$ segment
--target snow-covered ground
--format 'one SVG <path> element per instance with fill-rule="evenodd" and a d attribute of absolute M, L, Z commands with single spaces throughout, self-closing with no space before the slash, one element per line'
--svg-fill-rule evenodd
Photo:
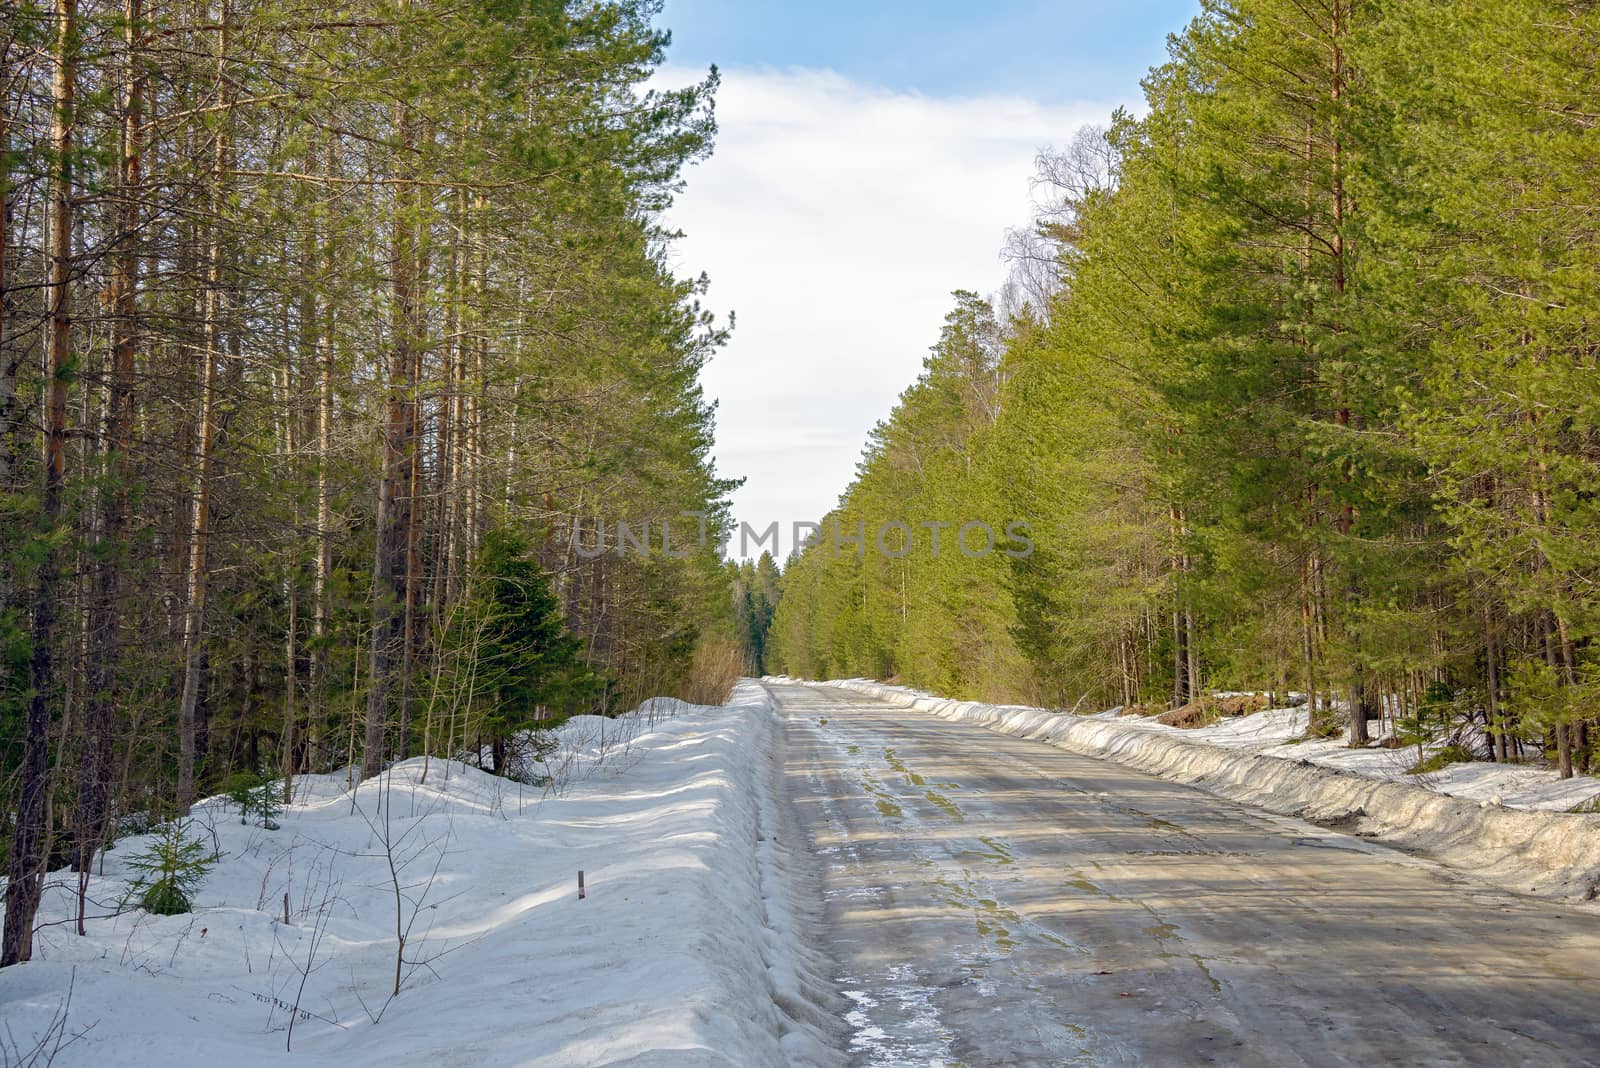
<path fill-rule="evenodd" d="M 617 721 L 584 717 L 561 728 L 558 790 L 526 786 L 456 763 L 412 759 L 350 793 L 343 776 L 306 777 L 276 831 L 241 823 L 236 807 L 217 797 L 195 807 L 194 830 L 222 854 L 188 915 L 156 917 L 135 909 L 110 916 L 127 883 L 127 859 L 150 843 L 147 837 L 121 840 L 92 884 L 87 937 L 72 933 L 72 873 L 56 872 L 48 879 L 33 962 L 0 971 L 1 1063 L 17 1062 L 42 1039 L 55 1064 L 227 1068 L 285 1059 L 327 1065 L 763 1065 L 833 1063 L 824 1010 L 826 968 L 803 943 L 807 899 L 790 881 L 809 877 L 790 862 L 786 815 L 777 804 L 772 702 L 759 683 L 744 681 L 726 707 L 698 707 L 660 699 Z M 588 897 L 578 900 L 578 871 L 584 871 Z"/>
<path fill-rule="evenodd" d="M 1588 776 L 1563 781 L 1550 769 L 1512 765 L 1451 765 L 1439 772 L 1418 776 L 1404 774 L 1416 761 L 1416 750 L 1349 750 L 1339 740 L 1289 743 L 1305 729 L 1303 710 L 1272 710 L 1195 729 L 1170 728 L 1146 718 L 1114 714 L 1077 715 L 1033 708 L 954 700 L 869 680 L 851 679 L 811 684 L 852 691 L 939 716 L 1053 744 L 1198 786 L 1217 795 L 1400 845 L 1518 892 L 1592 901 L 1600 890 L 1600 814 L 1576 814 L 1569 809 L 1600 795 L 1600 780 Z"/>

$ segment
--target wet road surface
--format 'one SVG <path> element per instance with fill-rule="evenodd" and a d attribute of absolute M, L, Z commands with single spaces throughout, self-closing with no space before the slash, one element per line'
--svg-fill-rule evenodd
<path fill-rule="evenodd" d="M 784 715 L 788 797 L 824 869 L 826 937 L 847 999 L 850 1061 L 857 1065 L 1559 1065 L 1600 1064 L 1600 909 L 1516 897 L 1374 843 L 1236 804 L 1130 769 L 837 690 L 774 685 Z"/>

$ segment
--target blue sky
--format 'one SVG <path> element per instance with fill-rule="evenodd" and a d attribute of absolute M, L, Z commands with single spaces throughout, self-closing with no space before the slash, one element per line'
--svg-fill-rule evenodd
<path fill-rule="evenodd" d="M 661 22 L 674 32 L 673 63 L 687 65 L 802 67 L 833 70 L 853 80 L 938 96 L 1021 92 L 1048 104 L 1121 95 L 1152 65 L 1164 61 L 1166 34 L 1182 27 L 1199 9 L 1196 0 L 1120 0 L 1116 2 L 1083 3 L 1000 0 L 854 0 L 774 3 L 745 0 L 667 0 Z"/>
<path fill-rule="evenodd" d="M 733 498 L 734 516 L 758 531 L 777 521 L 788 549 L 792 522 L 821 520 L 848 485 L 868 433 L 916 376 L 958 288 L 993 295 L 1008 277 L 1000 252 L 1009 230 L 1030 225 L 1042 195 L 1030 182 L 1039 150 L 1068 144 L 1081 127 L 1105 124 L 1116 107 L 1141 108 L 1140 78 L 1166 55 L 1166 38 L 1198 12 L 1199 0 L 1140 0 L 1118 4 L 894 2 L 753 3 L 730 0 L 667 0 L 661 21 L 675 36 L 659 83 L 676 86 L 698 79 L 712 62 L 724 73 L 717 100 L 718 138 L 712 159 L 691 167 L 667 221 L 686 234 L 671 253 L 679 275 L 709 274 L 708 305 L 719 314 L 738 313 L 732 340 L 706 367 L 706 393 L 718 402 L 716 459 L 719 473 L 748 480 Z M 968 516 L 905 517 L 904 521 L 966 521 Z"/>

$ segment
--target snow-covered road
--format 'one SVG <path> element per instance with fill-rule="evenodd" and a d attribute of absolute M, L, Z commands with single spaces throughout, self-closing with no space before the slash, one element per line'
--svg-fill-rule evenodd
<path fill-rule="evenodd" d="M 825 869 L 827 936 L 848 999 L 851 1060 L 859 1065 L 1004 1064 L 1474 1065 L 1595 1064 L 1600 1039 L 1600 911 L 1503 893 L 1432 863 L 1353 837 L 1237 804 L 1125 767 L 899 707 L 845 690 L 773 685 L 784 715 L 788 795 Z"/>

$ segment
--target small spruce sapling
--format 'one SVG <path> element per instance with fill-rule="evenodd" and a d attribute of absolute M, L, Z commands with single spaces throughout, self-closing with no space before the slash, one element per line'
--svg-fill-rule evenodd
<path fill-rule="evenodd" d="M 270 831 L 279 829 L 280 825 L 275 820 L 283 811 L 281 796 L 274 780 L 263 779 L 251 794 L 251 808 L 259 818 L 263 828 Z"/>
<path fill-rule="evenodd" d="M 268 830 L 280 829 L 276 819 L 282 812 L 282 802 L 272 780 L 265 778 L 254 772 L 245 771 L 236 773 L 228 779 L 226 788 L 228 798 L 239 807 L 241 825 L 246 825 L 252 812 L 259 818 L 261 826 Z"/>
<path fill-rule="evenodd" d="M 260 777 L 257 773 L 249 771 L 239 771 L 230 776 L 226 783 L 226 796 L 239 807 L 242 826 L 248 822 L 248 816 L 253 806 L 253 794 L 260 781 Z"/>
<path fill-rule="evenodd" d="M 1465 732 L 1474 723 L 1483 703 L 1481 695 L 1471 688 L 1454 688 L 1444 682 L 1436 680 L 1428 685 L 1413 715 L 1397 717 L 1396 722 L 1396 736 L 1400 743 L 1417 746 L 1417 762 L 1407 770 L 1408 774 L 1419 775 L 1437 771 L 1450 764 L 1470 761 L 1474 758 Z M 1442 739 L 1446 744 L 1431 755 L 1427 750 L 1428 746 Z"/>
<path fill-rule="evenodd" d="M 208 851 L 201 839 L 188 837 L 190 820 L 178 820 L 165 825 L 149 848 L 130 858 L 128 864 L 136 876 L 128 890 L 127 899 L 137 899 L 145 910 L 156 915 L 178 915 L 192 911 L 192 899 L 218 858 L 216 854 Z"/>

